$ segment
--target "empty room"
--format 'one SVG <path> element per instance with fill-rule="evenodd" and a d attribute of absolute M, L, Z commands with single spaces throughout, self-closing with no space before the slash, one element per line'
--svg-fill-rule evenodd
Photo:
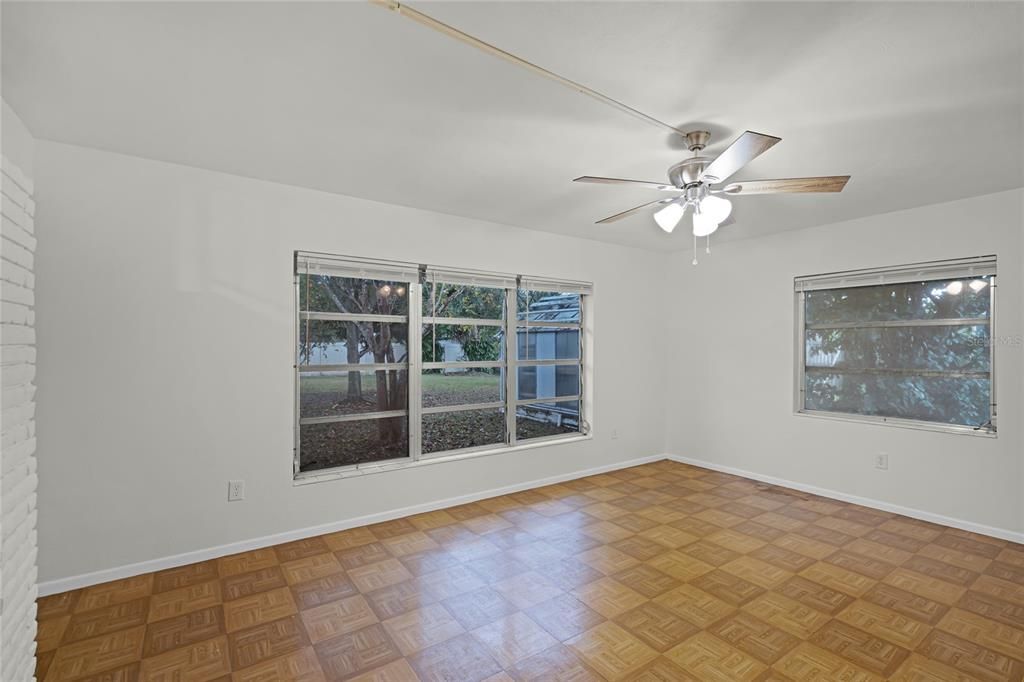
<path fill-rule="evenodd" d="M 68 1 L 0 0 L 0 269 L 0 682 L 599 682 L 1024 681 L 1024 2 L 732 2 Z"/>

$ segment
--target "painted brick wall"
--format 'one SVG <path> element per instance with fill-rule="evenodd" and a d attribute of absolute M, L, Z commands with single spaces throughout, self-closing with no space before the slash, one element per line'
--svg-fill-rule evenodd
<path fill-rule="evenodd" d="M 0 680 L 13 682 L 34 679 L 35 657 L 37 574 L 36 505 L 37 475 L 35 453 L 35 374 L 36 366 L 34 292 L 34 254 L 35 250 L 33 185 L 31 180 L 5 157 L 0 157 L 0 287 L 0 391 L 2 395 L 2 413 L 0 417 Z"/>

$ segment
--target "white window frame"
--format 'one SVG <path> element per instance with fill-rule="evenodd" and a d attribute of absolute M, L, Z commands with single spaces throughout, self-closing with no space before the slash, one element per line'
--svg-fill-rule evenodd
<path fill-rule="evenodd" d="M 795 335 L 794 374 L 794 415 L 826 419 L 993 438 L 997 438 L 996 323 L 996 295 L 997 285 L 996 256 L 991 255 L 967 258 L 795 277 L 794 281 L 795 303 L 794 307 Z M 987 324 L 989 328 L 989 368 L 991 421 L 985 426 L 957 425 L 931 421 L 809 409 L 805 408 L 805 378 L 806 360 L 805 337 L 805 291 L 811 291 L 946 279 L 969 278 L 991 275 L 989 319 L 952 320 L 966 324 Z M 937 324 L 930 320 L 900 322 L 903 326 L 923 326 Z M 943 320 L 947 325 L 951 320 Z"/>
<path fill-rule="evenodd" d="M 302 251 L 294 253 L 293 281 L 295 310 L 292 352 L 294 372 L 293 483 L 298 485 L 541 447 L 591 439 L 591 392 L 586 378 L 592 373 L 588 352 L 590 333 L 587 312 L 592 304 L 593 285 L 589 282 L 479 271 Z M 340 313 L 313 313 L 305 316 L 314 319 L 352 319 L 408 323 L 407 344 L 407 362 L 389 364 L 385 368 L 407 370 L 409 402 L 406 411 L 374 412 L 326 418 L 301 418 L 300 379 L 302 371 L 296 355 L 299 344 L 299 326 L 305 315 L 301 309 L 300 274 L 314 271 L 344 277 L 389 280 L 406 284 L 409 298 L 408 316 L 351 315 Z M 580 323 L 542 323 L 544 327 L 561 326 L 579 329 L 579 360 L 531 361 L 535 364 L 578 364 L 580 368 L 580 390 L 578 395 L 540 399 L 518 400 L 517 386 L 518 368 L 532 363 L 518 359 L 517 318 L 517 292 L 522 289 L 580 293 Z M 309 471 L 300 471 L 300 427 L 302 423 L 347 421 L 391 417 L 408 416 L 408 456 Z M 427 453 L 422 452 L 422 414 L 504 407 L 506 419 L 506 442 L 502 443 Z M 505 371 L 504 400 L 492 403 L 470 404 L 424 408 L 422 404 L 422 371 L 447 367 L 503 367 Z M 505 348 L 503 360 L 476 362 L 424 362 L 421 356 L 423 324 L 433 322 L 440 324 L 503 326 Z M 457 318 L 425 316 L 421 306 L 424 281 L 467 283 L 474 286 L 501 288 L 505 291 L 504 320 Z M 579 431 L 521 440 L 516 437 L 516 414 L 518 406 L 535 402 L 568 402 L 579 401 Z M 379 366 L 367 363 L 358 365 L 329 365 L 333 369 L 373 370 Z M 300 263 L 315 268 L 300 273 Z"/>

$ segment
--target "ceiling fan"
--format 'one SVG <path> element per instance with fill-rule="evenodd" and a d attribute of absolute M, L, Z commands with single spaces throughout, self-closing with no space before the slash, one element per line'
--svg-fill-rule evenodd
<path fill-rule="evenodd" d="M 689 149 L 695 154 L 668 169 L 669 184 L 663 183 L 591 176 L 582 176 L 573 181 L 579 182 L 638 186 L 656 190 L 675 193 L 675 196 L 654 200 L 599 220 L 596 224 L 606 224 L 619 220 L 649 207 L 661 206 L 653 215 L 657 225 L 670 234 L 683 218 L 687 208 L 692 208 L 692 229 L 694 237 L 710 236 L 731 215 L 732 203 L 721 195 L 741 195 L 820 192 L 841 192 L 851 176 L 834 176 L 742 181 L 722 184 L 752 160 L 779 142 L 781 138 L 750 131 L 743 132 L 723 153 L 713 159 L 699 155 L 711 139 L 708 131 L 691 131 L 683 134 Z"/>
<path fill-rule="evenodd" d="M 710 140 L 710 132 L 701 130 L 687 132 L 634 108 L 603 93 L 524 59 L 409 6 L 400 0 L 372 0 L 372 1 L 434 30 L 520 67 L 640 120 L 683 136 L 694 156 L 671 167 L 668 172 L 670 184 L 612 178 L 588 176 L 576 178 L 576 182 L 631 185 L 674 193 L 671 197 L 652 201 L 600 220 L 599 224 L 614 222 L 646 208 L 656 206 L 662 207 L 654 215 L 655 221 L 665 231 L 671 233 L 683 218 L 688 207 L 692 207 L 694 240 L 699 236 L 708 237 L 730 218 L 732 203 L 721 195 L 740 195 L 842 191 L 850 176 L 833 176 L 745 181 L 722 184 L 752 160 L 779 142 L 781 138 L 748 131 L 739 136 L 724 152 L 714 159 L 699 156 Z"/>

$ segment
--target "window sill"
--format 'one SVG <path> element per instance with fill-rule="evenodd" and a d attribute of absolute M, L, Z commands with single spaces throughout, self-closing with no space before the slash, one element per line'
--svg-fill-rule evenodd
<path fill-rule="evenodd" d="M 537 448 L 591 440 L 594 437 L 590 434 L 570 434 L 538 439 L 516 445 L 473 450 L 425 457 L 412 461 L 389 461 L 374 465 L 345 467 L 298 473 L 293 480 L 293 485 L 298 486 L 332 480 L 357 477 L 397 470 L 403 470 L 468 459 L 529 450 Z"/>
<path fill-rule="evenodd" d="M 860 423 L 881 426 L 885 426 L 944 433 L 955 435 L 989 438 L 998 438 L 998 433 L 994 430 L 977 430 L 969 426 L 945 425 L 936 423 L 894 418 L 878 417 L 840 413 L 833 413 L 817 411 L 795 410 L 793 414 L 797 416 L 836 421 Z"/>

